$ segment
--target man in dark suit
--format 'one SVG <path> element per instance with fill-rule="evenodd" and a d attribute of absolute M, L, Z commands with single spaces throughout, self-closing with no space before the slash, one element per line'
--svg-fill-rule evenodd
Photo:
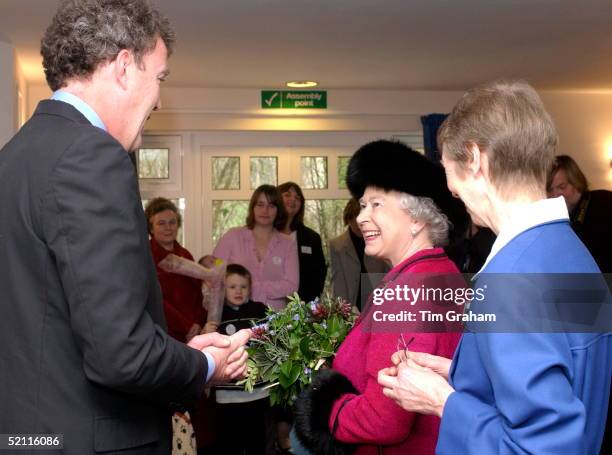
<path fill-rule="evenodd" d="M 152 110 L 159 108 L 159 84 L 168 73 L 167 60 L 175 38 L 167 21 L 144 0 L 72 0 L 63 2 L 41 42 L 46 78 L 54 94 L 51 100 L 42 101 L 31 118 L 0 153 L 0 366 L 0 433 L 63 434 L 63 454 L 83 455 L 89 453 L 170 454 L 170 411 L 172 405 L 194 402 L 208 381 L 226 381 L 245 373 L 247 330 L 228 338 L 216 334 L 196 336 L 188 346 L 167 337 L 158 281 L 148 245 L 147 230 L 133 166 L 126 152 L 139 147 L 143 127 Z"/>

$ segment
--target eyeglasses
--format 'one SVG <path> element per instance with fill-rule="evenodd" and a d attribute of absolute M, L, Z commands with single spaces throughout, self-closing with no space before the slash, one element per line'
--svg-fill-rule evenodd
<path fill-rule="evenodd" d="M 407 361 L 408 357 L 408 350 L 409 352 L 408 346 L 415 340 L 414 335 L 407 343 L 405 340 L 402 333 L 400 336 L 398 339 L 396 347 L 396 351 L 402 351 L 404 352 L 404 356 L 403 361 Z"/>

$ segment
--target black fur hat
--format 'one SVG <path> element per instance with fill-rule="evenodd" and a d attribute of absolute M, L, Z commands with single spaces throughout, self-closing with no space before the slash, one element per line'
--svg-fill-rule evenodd
<path fill-rule="evenodd" d="M 464 234 L 468 224 L 469 218 L 462 202 L 452 196 L 447 186 L 446 177 L 442 167 L 432 162 L 423 155 L 399 141 L 378 140 L 364 145 L 353 155 L 349 163 L 346 176 L 346 184 L 353 197 L 358 199 L 362 197 L 367 187 L 372 186 L 388 191 L 392 190 L 409 194 L 414 196 L 431 198 L 452 223 L 448 236 L 452 240 Z"/>

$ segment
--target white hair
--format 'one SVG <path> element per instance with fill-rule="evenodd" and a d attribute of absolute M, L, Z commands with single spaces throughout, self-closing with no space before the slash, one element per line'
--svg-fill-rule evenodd
<path fill-rule="evenodd" d="M 448 243 L 449 219 L 438 207 L 430 197 L 419 197 L 404 193 L 400 193 L 399 200 L 399 207 L 404 210 L 415 220 L 425 223 L 427 228 L 426 232 L 430 240 L 434 246 L 443 246 Z"/>

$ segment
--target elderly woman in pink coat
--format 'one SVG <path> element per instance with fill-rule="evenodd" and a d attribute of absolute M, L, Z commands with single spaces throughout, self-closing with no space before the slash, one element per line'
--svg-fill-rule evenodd
<path fill-rule="evenodd" d="M 424 157 L 401 143 L 382 140 L 367 144 L 355 153 L 350 162 L 347 175 L 348 189 L 360 201 L 361 211 L 357 220 L 364 237 L 366 254 L 389 261 L 392 267 L 374 292 L 356 324 L 340 347 L 330 369 L 320 372 L 315 378 L 311 387 L 303 391 L 296 404 L 296 422 L 293 436 L 295 453 L 301 453 L 414 454 L 434 454 L 440 420 L 436 417 L 407 412 L 385 396 L 377 380 L 378 370 L 390 366 L 391 355 L 398 350 L 398 345 L 448 358 L 452 357 L 460 336 L 460 332 L 429 333 L 426 325 L 403 323 L 375 328 L 374 320 L 380 320 L 382 312 L 389 312 L 398 302 L 388 298 L 383 305 L 372 304 L 373 298 L 399 286 L 421 287 L 425 276 L 444 275 L 460 278 L 458 268 L 447 257 L 442 247 L 447 242 L 450 216 L 457 225 L 468 221 L 464 209 L 455 202 L 446 188 L 443 171 Z M 425 303 L 418 300 L 412 306 L 417 310 L 425 308 Z"/>

